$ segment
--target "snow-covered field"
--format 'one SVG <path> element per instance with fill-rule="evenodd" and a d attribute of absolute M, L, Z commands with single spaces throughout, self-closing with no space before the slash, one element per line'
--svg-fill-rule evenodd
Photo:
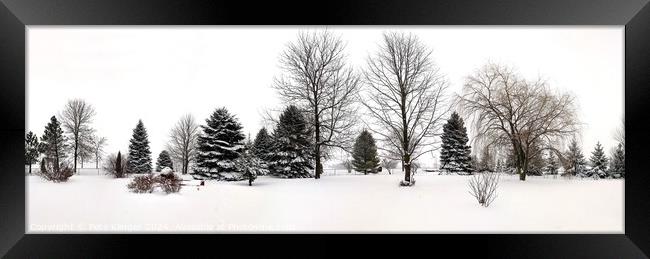
<path fill-rule="evenodd" d="M 430 173 L 421 173 L 416 176 L 417 183 L 411 187 L 399 187 L 398 182 L 404 175 L 348 175 L 342 171 L 318 179 L 281 179 L 269 177 L 259 177 L 250 188 L 246 182 L 224 182 L 208 181 L 202 188 L 184 186 L 180 193 L 166 195 L 159 192 L 139 194 L 129 192 L 126 187 L 128 179 L 112 179 L 87 168 L 82 175 L 74 175 L 67 183 L 49 183 L 36 176 L 27 176 L 27 233 L 65 232 L 104 233 L 133 233 L 261 232 L 393 232 L 470 233 L 623 233 L 624 203 L 624 180 L 565 179 L 561 177 L 529 177 L 526 182 L 520 182 L 516 176 L 502 175 L 497 198 L 489 208 L 481 207 L 468 192 L 466 176 L 443 176 Z"/>

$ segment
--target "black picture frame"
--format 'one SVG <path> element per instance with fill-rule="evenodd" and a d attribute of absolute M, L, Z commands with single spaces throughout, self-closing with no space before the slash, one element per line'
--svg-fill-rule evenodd
<path fill-rule="evenodd" d="M 628 0 L 618 1 L 602 0 L 546 1 L 524 0 L 481 1 L 477 0 L 442 1 L 302 1 L 297 3 L 270 1 L 252 2 L 248 1 L 116 0 L 2 0 L 0 12 L 0 149 L 0 254 L 10 258 L 69 258 L 122 257 L 144 252 L 148 256 L 217 257 L 226 252 L 245 255 L 278 253 L 291 256 L 337 254 L 341 256 L 353 253 L 406 256 L 421 252 L 442 256 L 451 252 L 454 256 L 480 255 L 503 258 L 646 258 L 650 251 L 650 173 L 644 168 L 649 152 L 648 101 L 650 97 L 650 5 L 647 0 Z M 368 25 L 625 25 L 625 97 L 626 135 L 629 140 L 626 148 L 625 211 L 625 234 L 543 234 L 471 235 L 256 235 L 151 235 L 129 234 L 120 235 L 38 234 L 25 234 L 25 179 L 23 173 L 23 146 L 26 111 L 26 26 L 35 25 L 297 25 L 345 24 Z"/>

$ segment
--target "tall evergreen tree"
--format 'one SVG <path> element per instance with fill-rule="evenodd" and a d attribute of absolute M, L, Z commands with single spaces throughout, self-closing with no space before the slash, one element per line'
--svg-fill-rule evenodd
<path fill-rule="evenodd" d="M 151 153 L 149 145 L 148 135 L 146 130 L 141 119 L 138 123 L 133 131 L 133 135 L 130 141 L 128 158 L 127 164 L 127 168 L 128 173 L 133 173 L 137 174 L 146 173 L 151 173 L 152 169 L 152 164 Z"/>
<path fill-rule="evenodd" d="M 49 123 L 46 126 L 43 134 L 41 140 L 43 146 L 43 152 L 48 160 L 53 163 L 53 167 L 54 171 L 58 173 L 62 161 L 66 155 L 65 151 L 67 148 L 66 144 L 67 138 L 62 134 L 64 134 L 60 123 L 55 116 L 52 116 Z"/>
<path fill-rule="evenodd" d="M 307 126 L 307 122 L 296 106 L 291 105 L 285 109 L 280 116 L 278 125 L 277 125 L 273 135 L 273 151 L 269 157 L 269 171 L 274 175 L 289 178 L 303 178 L 312 177 L 309 170 L 313 169 L 313 150 L 311 144 L 311 132 Z"/>
<path fill-rule="evenodd" d="M 590 158 L 590 162 L 592 167 L 592 170 L 597 170 L 597 173 L 602 177 L 606 176 L 608 160 L 603 149 L 602 145 L 598 142 L 597 143 L 592 154 Z"/>
<path fill-rule="evenodd" d="M 573 175 L 580 174 L 584 172 L 584 167 L 586 164 L 584 157 L 576 140 L 574 138 L 569 145 L 568 150 L 565 155 L 566 161 L 564 168 L 566 169 L 566 173 Z"/>
<path fill-rule="evenodd" d="M 548 156 L 546 160 L 546 168 L 547 174 L 552 175 L 557 175 L 558 173 L 558 160 L 554 152 L 549 152 Z"/>
<path fill-rule="evenodd" d="M 376 169 L 379 167 L 380 161 L 378 157 L 376 144 L 374 139 L 370 132 L 364 129 L 357 138 L 355 143 L 353 147 L 352 159 L 352 164 L 355 170 L 366 173 L 369 171 L 377 173 Z"/>
<path fill-rule="evenodd" d="M 625 158 L 624 145 L 621 143 L 619 143 L 613 153 L 612 156 L 610 163 L 610 174 L 616 178 L 625 176 Z"/>
<path fill-rule="evenodd" d="M 231 115 L 226 108 L 219 108 L 214 111 L 206 121 L 206 125 L 202 125 L 203 133 L 198 139 L 198 153 L 196 157 L 197 168 L 192 174 L 195 179 L 237 180 L 226 177 L 225 173 L 232 173 L 238 171 L 233 161 L 239 157 L 244 150 L 244 141 L 245 137 L 242 131 L 242 127 L 235 116 Z"/>
<path fill-rule="evenodd" d="M 115 162 L 115 176 L 118 177 L 118 178 L 123 176 L 124 174 L 123 170 L 121 153 L 122 152 L 118 151 L 117 156 Z"/>
<path fill-rule="evenodd" d="M 30 131 L 26 134 L 25 139 L 25 164 L 29 165 L 29 172 L 31 175 L 32 169 L 32 164 L 36 163 L 38 162 L 38 158 L 40 155 L 41 148 L 39 143 L 38 138 L 33 132 Z"/>
<path fill-rule="evenodd" d="M 166 167 L 167 167 L 173 170 L 173 163 L 169 154 L 166 150 L 163 150 L 159 155 L 156 164 L 156 171 L 159 172 Z"/>
<path fill-rule="evenodd" d="M 463 119 L 455 111 L 445 125 L 443 125 L 443 133 L 441 137 L 442 142 L 440 154 L 441 169 L 453 172 L 471 172 L 471 159 L 470 155 L 471 151 L 471 147 L 467 145 L 469 140 Z"/>
<path fill-rule="evenodd" d="M 269 135 L 267 130 L 263 126 L 263 128 L 259 130 L 255 138 L 253 145 L 253 150 L 252 150 L 254 155 L 263 160 L 265 160 L 268 155 L 272 150 L 272 146 L 273 142 L 271 136 Z"/>

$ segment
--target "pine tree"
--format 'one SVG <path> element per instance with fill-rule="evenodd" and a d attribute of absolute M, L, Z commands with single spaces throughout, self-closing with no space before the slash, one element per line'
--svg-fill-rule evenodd
<path fill-rule="evenodd" d="M 132 137 L 130 141 L 127 165 L 127 169 L 128 173 L 140 174 L 145 173 L 151 173 L 152 169 L 152 164 L 151 153 L 149 145 L 148 135 L 146 130 L 141 119 L 138 123 L 133 131 Z"/>
<path fill-rule="evenodd" d="M 370 132 L 364 129 L 357 138 L 353 148 L 352 159 L 353 157 L 352 164 L 356 171 L 363 172 L 367 174 L 368 171 L 376 173 L 380 163 L 380 161 L 378 157 L 376 144 L 374 139 Z"/>
<path fill-rule="evenodd" d="M 547 174 L 552 175 L 557 175 L 558 173 L 558 161 L 554 152 L 549 152 L 548 156 L 546 160 L 546 168 Z"/>
<path fill-rule="evenodd" d="M 121 153 L 119 150 L 115 161 L 115 176 L 119 178 L 120 177 L 122 177 L 124 173 L 123 170 Z"/>
<path fill-rule="evenodd" d="M 163 150 L 159 155 L 156 164 L 156 171 L 159 172 L 166 167 L 167 167 L 173 170 L 173 163 L 169 154 L 166 150 Z"/>
<path fill-rule="evenodd" d="M 613 153 L 612 156 L 610 163 L 610 173 L 613 177 L 617 178 L 626 176 L 625 175 L 625 156 L 624 147 L 622 143 L 619 143 Z"/>
<path fill-rule="evenodd" d="M 273 135 L 273 150 L 269 157 L 269 169 L 272 175 L 290 178 L 303 178 L 312 177 L 309 169 L 313 169 L 312 162 L 314 160 L 311 143 L 311 132 L 307 126 L 307 122 L 296 106 L 291 105 L 285 109 L 280 116 L 278 125 L 277 125 Z"/>
<path fill-rule="evenodd" d="M 583 174 L 584 170 L 584 166 L 587 164 L 575 138 L 571 142 L 565 155 L 566 159 L 566 163 L 563 167 L 566 169 L 566 173 L 573 175 Z"/>
<path fill-rule="evenodd" d="M 30 131 L 26 134 L 25 139 L 25 164 L 30 166 L 29 167 L 29 172 L 31 175 L 32 169 L 32 164 L 36 163 L 38 162 L 38 158 L 40 155 L 40 149 L 38 138 L 33 132 Z"/>
<path fill-rule="evenodd" d="M 597 143 L 592 154 L 590 158 L 590 162 L 593 170 L 595 174 L 596 173 L 602 178 L 606 176 L 608 159 L 607 158 L 605 154 L 601 144 L 598 142 Z"/>
<path fill-rule="evenodd" d="M 469 140 L 463 119 L 455 111 L 445 125 L 443 125 L 443 133 L 441 137 L 442 143 L 440 154 L 441 169 L 451 172 L 470 172 L 471 170 L 470 157 L 471 147 L 467 145 Z"/>
<path fill-rule="evenodd" d="M 226 173 L 234 173 L 237 171 L 233 161 L 239 157 L 244 150 L 244 141 L 245 137 L 242 131 L 242 127 L 237 118 L 230 114 L 226 108 L 220 108 L 215 110 L 212 114 L 206 121 L 206 125 L 202 125 L 203 133 L 198 139 L 198 153 L 196 159 L 197 167 L 192 174 L 194 178 L 199 179 L 237 180 L 239 179 L 226 177 Z"/>
<path fill-rule="evenodd" d="M 250 187 L 252 186 L 252 182 L 256 179 L 258 175 L 262 175 L 265 174 L 265 170 L 262 165 L 262 161 L 258 158 L 252 154 L 251 150 L 245 150 L 238 159 L 234 160 L 236 166 L 239 171 L 242 172 L 242 178 L 248 181 Z"/>
<path fill-rule="evenodd" d="M 43 134 L 41 140 L 43 146 L 43 152 L 48 160 L 53 164 L 54 173 L 58 173 L 62 160 L 66 157 L 65 151 L 67 148 L 66 144 L 65 144 L 67 140 L 61 128 L 61 125 L 54 115 L 52 116 L 49 123 L 46 126 Z"/>
<path fill-rule="evenodd" d="M 273 144 L 271 136 L 267 132 L 266 128 L 262 127 L 264 128 L 260 129 L 256 136 L 253 144 L 253 148 L 252 150 L 254 155 L 263 160 L 265 160 L 268 155 L 272 150 L 272 144 Z"/>

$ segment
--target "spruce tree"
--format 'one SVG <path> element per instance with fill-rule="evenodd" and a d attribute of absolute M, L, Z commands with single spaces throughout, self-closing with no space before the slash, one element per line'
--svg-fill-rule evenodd
<path fill-rule="evenodd" d="M 45 131 L 43 132 L 43 136 L 41 136 L 41 142 L 43 146 L 43 152 L 45 156 L 53 165 L 54 171 L 58 173 L 62 162 L 65 157 L 65 151 L 67 147 L 66 143 L 67 139 L 63 134 L 63 130 L 61 128 L 61 124 L 56 118 L 56 116 L 52 116 L 49 123 L 45 127 Z"/>
<path fill-rule="evenodd" d="M 364 129 L 357 138 L 353 148 L 352 159 L 353 157 L 352 164 L 353 168 L 357 171 L 367 173 L 368 171 L 376 173 L 380 163 L 377 152 L 377 148 L 375 142 L 375 140 L 371 134 L 371 133 Z"/>
<path fill-rule="evenodd" d="M 278 125 L 277 125 L 273 135 L 273 150 L 269 156 L 268 163 L 271 174 L 282 177 L 291 178 L 303 178 L 312 177 L 309 170 L 313 169 L 312 161 L 314 160 L 311 143 L 311 132 L 307 126 L 307 122 L 296 106 L 291 105 L 285 109 L 280 116 Z"/>
<path fill-rule="evenodd" d="M 557 175 L 558 173 L 558 161 L 554 152 L 549 152 L 548 156 L 546 160 L 546 168 L 547 174 L 552 175 Z"/>
<path fill-rule="evenodd" d="M 471 147 L 467 145 L 469 140 L 463 119 L 455 111 L 445 125 L 443 125 L 443 133 L 441 137 L 442 142 L 440 154 L 441 169 L 451 172 L 471 172 L 470 154 L 471 152 Z"/>
<path fill-rule="evenodd" d="M 173 163 L 169 154 L 166 150 L 162 150 L 157 159 L 156 166 L 156 171 L 159 172 L 166 167 L 167 167 L 173 170 Z"/>
<path fill-rule="evenodd" d="M 584 157 L 575 139 L 573 139 L 569 145 L 568 150 L 565 155 L 566 159 L 566 163 L 564 166 L 567 174 L 576 175 L 584 173 L 584 167 L 586 164 Z"/>
<path fill-rule="evenodd" d="M 235 173 L 237 169 L 233 161 L 239 157 L 244 150 L 244 143 L 245 137 L 242 131 L 242 127 L 237 118 L 230 114 L 226 108 L 219 108 L 214 111 L 206 121 L 206 125 L 202 125 L 203 133 L 198 139 L 198 152 L 196 158 L 197 167 L 192 174 L 195 179 L 239 180 L 226 177 L 226 173 Z"/>
<path fill-rule="evenodd" d="M 123 171 L 122 160 L 121 156 L 121 152 L 119 150 L 115 161 L 115 176 L 118 177 L 122 177 L 124 172 Z"/>
<path fill-rule="evenodd" d="M 616 178 L 625 176 L 625 157 L 624 148 L 622 143 L 619 143 L 613 153 L 612 156 L 610 163 L 610 174 L 614 177 Z"/>
<path fill-rule="evenodd" d="M 606 176 L 607 168 L 607 158 L 601 144 L 598 141 L 592 153 L 592 154 L 590 158 L 590 162 L 592 167 L 592 170 L 600 176 L 601 178 Z"/>
<path fill-rule="evenodd" d="M 25 139 L 25 164 L 30 166 L 29 167 L 29 172 L 31 175 L 32 169 L 32 164 L 36 163 L 38 162 L 38 158 L 40 155 L 40 149 L 38 138 L 33 132 L 30 131 L 26 134 Z"/>
<path fill-rule="evenodd" d="M 141 119 L 138 123 L 133 131 L 132 137 L 130 141 L 127 165 L 127 169 L 128 173 L 140 174 L 145 173 L 151 173 L 152 169 L 152 164 L 151 153 L 149 145 L 148 135 L 146 130 Z"/>
<path fill-rule="evenodd" d="M 263 127 L 263 128 L 259 130 L 256 136 L 253 144 L 253 148 L 252 150 L 254 155 L 263 160 L 265 160 L 268 155 L 272 150 L 272 144 L 273 144 L 271 136 L 267 132 L 266 128 Z"/>

